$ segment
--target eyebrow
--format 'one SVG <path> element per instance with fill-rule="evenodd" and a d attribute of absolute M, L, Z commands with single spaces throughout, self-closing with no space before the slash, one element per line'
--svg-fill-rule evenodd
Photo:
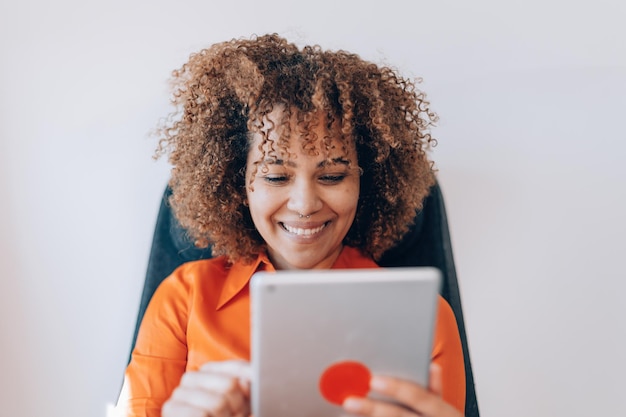
<path fill-rule="evenodd" d="M 337 157 L 339 158 L 334 158 L 330 160 L 325 160 L 321 161 L 317 164 L 317 168 L 323 168 L 331 164 L 338 164 L 346 166 L 350 164 L 350 161 L 341 157 Z M 269 164 L 285 166 L 293 167 L 297 167 L 297 165 L 294 161 L 290 160 L 284 161 L 286 160 L 280 159 L 266 158 L 263 163 Z"/>

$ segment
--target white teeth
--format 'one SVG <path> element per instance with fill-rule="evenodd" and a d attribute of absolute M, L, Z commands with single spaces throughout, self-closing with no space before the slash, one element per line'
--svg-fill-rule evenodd
<path fill-rule="evenodd" d="M 321 231 L 326 225 L 327 224 L 323 224 L 323 225 L 316 228 L 309 228 L 307 229 L 291 227 L 286 224 L 282 224 L 285 229 L 289 232 L 300 236 L 309 236 L 317 233 Z"/>

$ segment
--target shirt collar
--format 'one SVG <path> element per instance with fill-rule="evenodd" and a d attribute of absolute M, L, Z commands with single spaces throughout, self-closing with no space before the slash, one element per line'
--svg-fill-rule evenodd
<path fill-rule="evenodd" d="M 240 292 L 244 288 L 246 287 L 254 273 L 258 271 L 267 271 L 274 272 L 275 269 L 264 252 L 258 255 L 256 260 L 251 263 L 246 264 L 242 262 L 236 262 L 231 266 L 221 291 L 216 310 L 220 309 Z"/>
<path fill-rule="evenodd" d="M 232 299 L 243 289 L 247 286 L 253 274 L 259 271 L 263 271 L 276 272 L 266 253 L 260 253 L 256 260 L 251 263 L 247 264 L 240 262 L 236 262 L 231 266 L 221 291 L 216 309 L 219 310 Z M 332 269 L 375 268 L 379 266 L 370 258 L 363 255 L 359 249 L 352 247 L 344 246 L 339 256 L 331 268 Z"/>

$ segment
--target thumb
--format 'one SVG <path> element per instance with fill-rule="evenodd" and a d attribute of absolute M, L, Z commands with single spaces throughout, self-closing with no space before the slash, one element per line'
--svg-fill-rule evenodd
<path fill-rule="evenodd" d="M 443 387 L 442 378 L 442 372 L 441 368 L 438 364 L 432 363 L 430 366 L 429 390 L 439 396 L 442 396 Z"/>

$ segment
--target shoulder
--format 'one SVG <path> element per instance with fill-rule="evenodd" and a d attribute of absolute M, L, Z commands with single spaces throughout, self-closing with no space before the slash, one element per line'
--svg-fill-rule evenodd
<path fill-rule="evenodd" d="M 156 290 L 151 300 L 151 304 L 177 304 L 179 309 L 182 303 L 186 303 L 194 293 L 203 292 L 211 289 L 206 287 L 220 288 L 228 275 L 231 265 L 224 256 L 210 259 L 194 261 L 185 263 L 176 268 L 170 275 L 163 280 Z"/>
<path fill-rule="evenodd" d="M 179 286 L 191 288 L 208 279 L 213 280 L 219 280 L 224 278 L 228 275 L 231 265 L 224 256 L 214 258 L 194 261 L 184 263 L 178 267 L 161 283 L 161 287 L 175 287 Z"/>
<path fill-rule="evenodd" d="M 439 294 L 438 299 L 437 313 L 436 334 L 436 339 L 443 339 L 441 338 L 450 339 L 458 339 L 458 328 L 455 315 L 449 303 Z"/>
<path fill-rule="evenodd" d="M 454 312 L 446 300 L 439 296 L 438 312 L 432 356 L 432 360 L 440 366 L 442 371 L 443 389 L 443 397 L 445 401 L 449 403 L 462 412 L 464 408 L 466 395 L 464 358 L 462 345 Z"/>
<path fill-rule="evenodd" d="M 434 338 L 434 357 L 445 351 L 451 352 L 449 350 L 459 351 L 461 346 L 460 336 L 456 319 L 454 312 L 446 300 L 441 296 L 439 296 L 437 311 L 437 315 Z"/>
<path fill-rule="evenodd" d="M 454 313 L 451 307 L 447 301 L 440 295 L 438 297 L 438 320 L 443 322 L 447 325 L 453 325 L 456 330 L 457 327 L 456 318 Z"/>

